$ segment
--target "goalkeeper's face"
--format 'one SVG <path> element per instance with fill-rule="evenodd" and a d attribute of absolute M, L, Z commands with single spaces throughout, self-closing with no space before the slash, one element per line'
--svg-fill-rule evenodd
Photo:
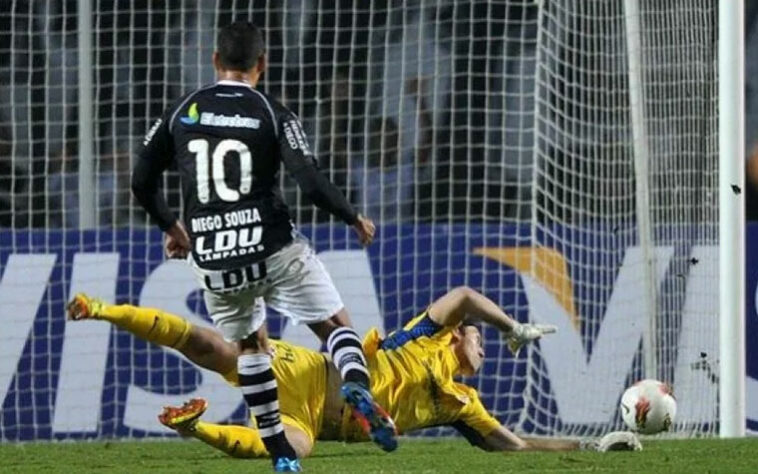
<path fill-rule="evenodd" d="M 465 376 L 471 376 L 477 373 L 481 367 L 484 357 L 484 351 L 482 345 L 482 339 L 480 331 L 474 326 L 460 326 L 453 334 L 452 348 L 459 362 L 460 368 L 460 373 Z"/>

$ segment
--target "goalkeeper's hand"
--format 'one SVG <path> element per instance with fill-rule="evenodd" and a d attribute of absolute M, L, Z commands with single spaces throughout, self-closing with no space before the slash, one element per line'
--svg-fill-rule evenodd
<path fill-rule="evenodd" d="M 521 347 L 542 337 L 543 335 L 557 332 L 557 326 L 545 324 L 517 323 L 511 332 L 505 336 L 507 344 L 513 355 L 518 357 Z"/>
<path fill-rule="evenodd" d="M 180 220 L 178 220 L 166 231 L 166 235 L 164 243 L 164 249 L 167 257 L 173 259 L 182 259 L 187 257 L 191 249 L 190 239 L 186 230 Z"/>

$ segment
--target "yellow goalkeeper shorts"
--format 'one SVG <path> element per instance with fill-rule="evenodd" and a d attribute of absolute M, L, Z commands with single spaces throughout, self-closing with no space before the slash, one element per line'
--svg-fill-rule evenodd
<path fill-rule="evenodd" d="M 323 418 L 327 378 L 327 361 L 325 356 L 315 351 L 293 345 L 283 341 L 271 340 L 274 350 L 273 369 L 277 382 L 281 418 L 283 423 L 300 429 L 308 435 L 313 443 L 317 436 L 321 429 Z"/>

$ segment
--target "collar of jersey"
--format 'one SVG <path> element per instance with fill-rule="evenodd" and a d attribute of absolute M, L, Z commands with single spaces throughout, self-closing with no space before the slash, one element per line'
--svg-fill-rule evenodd
<path fill-rule="evenodd" d="M 246 82 L 231 80 L 228 79 L 224 80 L 220 80 L 216 82 L 216 85 L 235 86 L 246 87 L 252 89 L 252 85 Z"/>

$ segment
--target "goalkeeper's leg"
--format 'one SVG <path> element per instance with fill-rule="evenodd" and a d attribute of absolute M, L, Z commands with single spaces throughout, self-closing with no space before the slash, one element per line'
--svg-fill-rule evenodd
<path fill-rule="evenodd" d="M 195 438 L 233 457 L 240 458 L 262 458 L 270 456 L 257 429 L 236 425 L 221 425 L 203 422 L 200 418 L 208 406 L 206 400 L 197 398 L 190 400 L 181 407 L 165 407 L 163 411 L 158 417 L 159 421 L 166 426 L 177 431 L 180 435 Z M 297 453 L 298 458 L 309 456 L 314 443 L 305 432 L 284 422 L 284 431 L 288 440 Z"/>
<path fill-rule="evenodd" d="M 68 318 L 72 320 L 94 319 L 107 321 L 149 342 L 178 350 L 195 364 L 218 373 L 231 383 L 237 386 L 237 360 L 238 350 L 235 344 L 225 341 L 217 331 L 196 326 L 179 316 L 154 308 L 144 308 L 131 305 L 110 305 L 97 298 L 93 298 L 80 292 L 69 303 L 67 307 Z"/>

